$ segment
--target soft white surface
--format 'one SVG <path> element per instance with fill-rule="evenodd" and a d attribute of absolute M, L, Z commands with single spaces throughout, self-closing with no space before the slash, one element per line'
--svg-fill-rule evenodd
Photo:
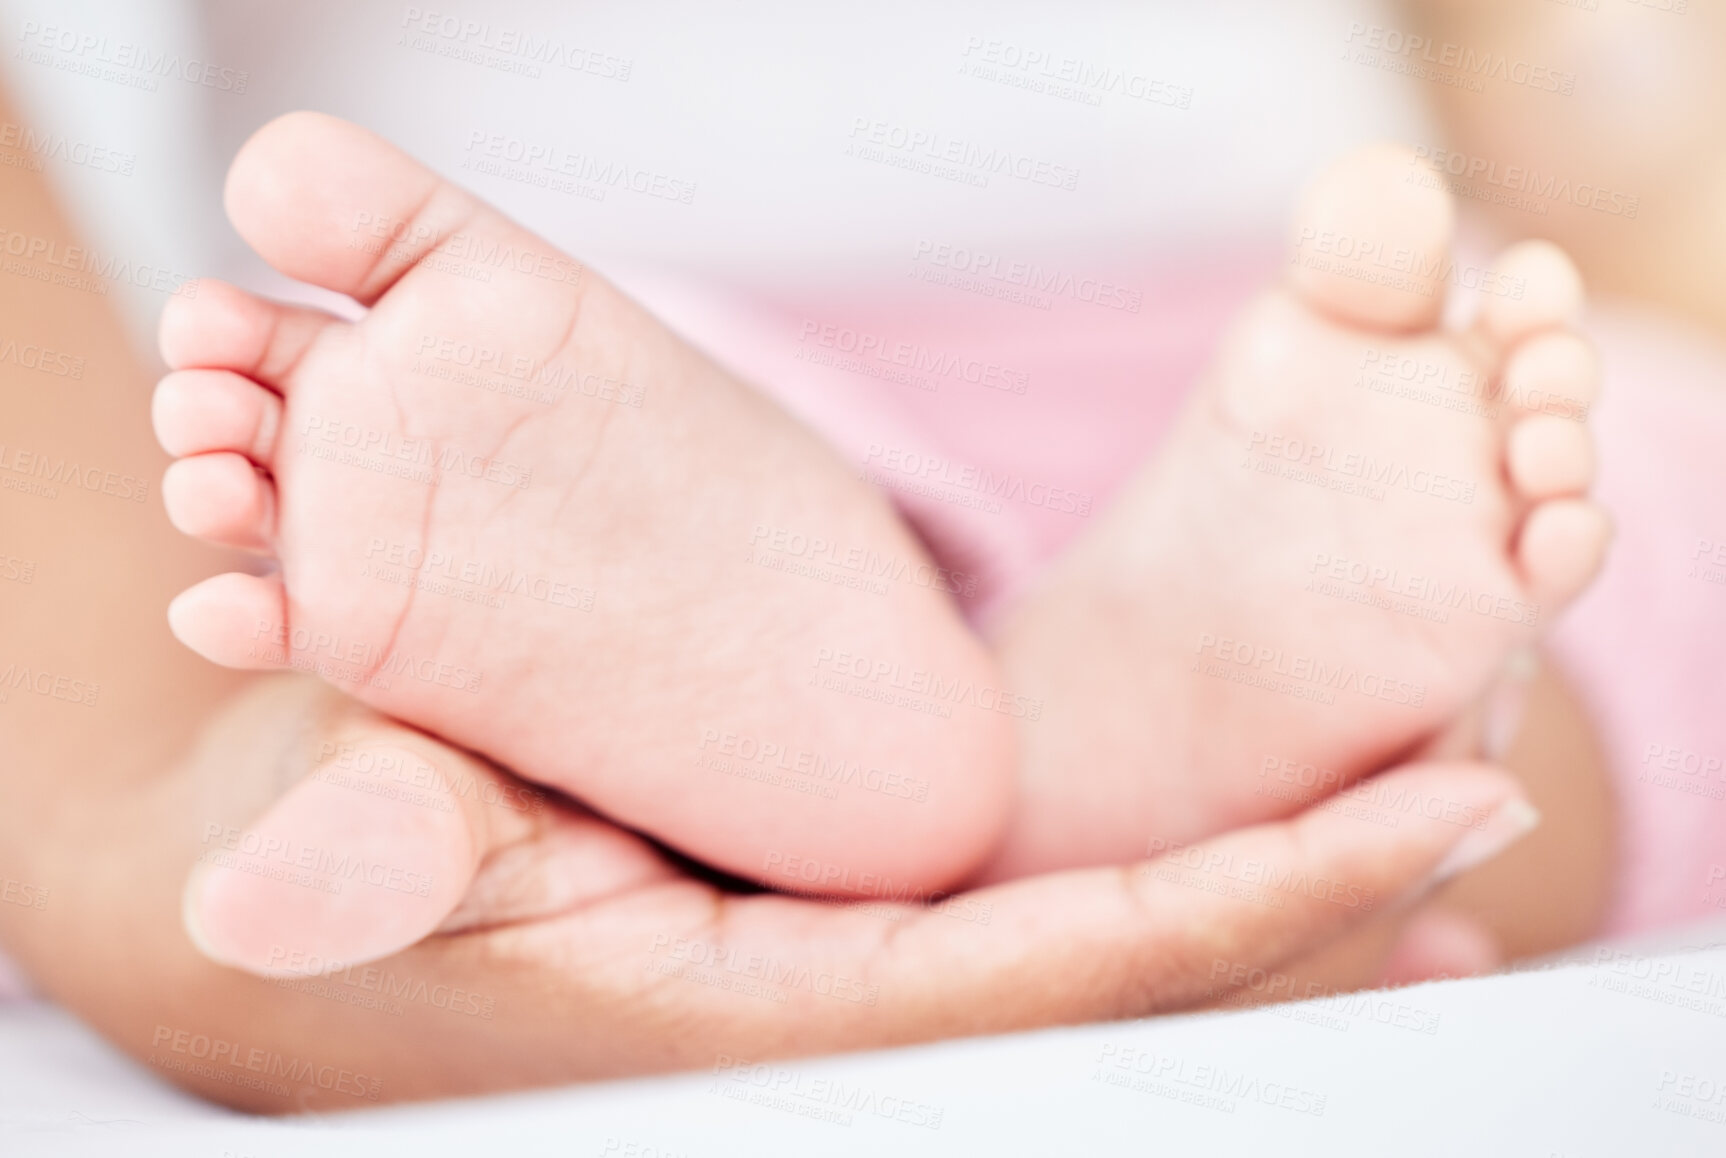
<path fill-rule="evenodd" d="M 1207 0 L 874 1 L 863 6 L 786 0 L 495 0 L 408 4 L 387 0 L 299 0 L 277 4 L 190 0 L 0 0 L 5 75 L 32 123 L 136 153 L 136 172 L 125 177 L 54 163 L 48 169 L 103 250 L 190 274 L 212 272 L 264 288 L 278 288 L 227 228 L 220 209 L 221 172 L 244 138 L 274 115 L 301 107 L 335 113 L 373 128 L 604 271 L 619 263 L 669 265 L 740 279 L 838 279 L 881 270 L 898 277 L 918 242 L 1011 248 L 1010 257 L 1110 255 L 1280 233 L 1293 192 L 1324 161 L 1368 139 L 1437 140 L 1417 101 L 1391 74 L 1338 60 L 1352 23 L 1392 23 L 1375 0 Z M 494 38 L 514 32 L 581 46 L 631 63 L 627 82 L 554 69 L 534 78 L 449 59 L 402 45 L 409 9 L 489 22 Z M 993 175 L 983 189 L 847 156 L 857 117 L 1078 170 L 1073 191 Z M 498 135 L 695 184 L 689 205 L 611 188 L 599 202 L 464 169 L 473 135 Z M 51 54 L 48 64 L 16 54 L 25 23 L 90 37 L 201 62 L 246 77 L 244 93 L 161 79 L 153 92 L 83 77 L 65 67 L 80 54 Z M 1097 107 L 960 74 L 990 43 L 1191 90 L 1184 109 L 1108 92 Z M 145 341 L 162 295 L 126 294 Z"/>
<path fill-rule="evenodd" d="M 1078 1155 L 1082 1154 L 1367 1155 L 1685 1156 L 1726 1153 L 1726 950 L 1656 956 L 1590 950 L 1586 963 L 1476 981 L 1443 983 L 1241 1014 L 1193 1016 L 996 1038 L 774 1066 L 762 1081 L 812 1094 L 789 1103 L 809 1109 L 824 1106 L 819 1091 L 907 1100 L 941 1112 L 937 1130 L 852 1111 L 847 1122 L 813 1121 L 789 1109 L 748 1104 L 717 1091 L 757 1088 L 712 1073 L 282 1122 L 248 1120 L 191 1102 L 126 1061 L 61 1013 L 39 1006 L 0 1007 L 0 1151 L 16 1155 L 298 1156 L 303 1155 L 691 1155 Z M 1228 1111 L 1098 1081 L 1128 1049 L 1183 1068 L 1189 1079 L 1168 1090 L 1216 1095 L 1199 1066 L 1262 1090 L 1324 1109 L 1320 1115 L 1261 1103 L 1237 1090 Z M 1694 931 L 1687 944 L 1718 944 L 1718 928 Z"/>

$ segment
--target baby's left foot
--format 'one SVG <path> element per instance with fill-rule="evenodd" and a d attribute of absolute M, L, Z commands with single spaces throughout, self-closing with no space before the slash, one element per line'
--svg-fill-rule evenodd
<path fill-rule="evenodd" d="M 1454 208 L 1439 184 L 1427 185 L 1412 153 L 1376 148 L 1346 159 L 1318 182 L 1297 219 L 1291 276 L 1245 311 L 1158 457 L 1002 626 L 997 651 L 1010 682 L 1046 704 L 1041 720 L 1023 725 L 1020 813 L 993 876 L 1142 857 L 1156 840 L 1184 842 L 1295 811 L 1433 739 L 1482 693 L 1512 651 L 1529 643 L 1595 573 L 1608 535 L 1605 515 L 1583 497 L 1593 475 L 1593 443 L 1583 420 L 1599 374 L 1591 349 L 1568 325 L 1581 304 L 1580 281 L 1565 255 L 1543 242 L 1514 247 L 1501 257 L 1473 332 L 1440 330 Z"/>

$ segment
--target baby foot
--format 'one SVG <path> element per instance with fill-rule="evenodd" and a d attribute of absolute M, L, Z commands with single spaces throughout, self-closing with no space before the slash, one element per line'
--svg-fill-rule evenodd
<path fill-rule="evenodd" d="M 1245 312 L 1159 455 L 1001 627 L 998 653 L 1009 679 L 1046 702 L 1041 721 L 1022 727 L 1023 777 L 1018 815 L 991 877 L 1142 856 L 1153 839 L 1183 842 L 1294 811 L 1432 739 L 1486 689 L 1510 653 L 1532 640 L 1596 572 L 1610 532 L 1604 513 L 1581 497 L 1593 478 L 1593 448 L 1584 419 L 1599 377 L 1593 352 L 1568 325 L 1581 306 L 1581 282 L 1568 260 L 1548 243 L 1522 243 L 1500 256 L 1470 332 L 1439 329 L 1447 281 L 1478 281 L 1458 274 L 1448 251 L 1454 211 L 1441 182 L 1425 182 L 1413 154 L 1381 147 L 1345 159 L 1314 185 L 1297 217 L 1289 277 Z"/>
<path fill-rule="evenodd" d="M 177 460 L 163 479 L 164 504 L 182 531 L 273 557 L 264 574 L 221 574 L 182 593 L 169 612 L 174 632 L 192 649 L 225 666 L 312 670 L 374 708 L 473 750 L 730 873 L 808 890 L 871 894 L 887 878 L 900 887 L 939 888 L 965 875 L 997 840 L 1009 803 L 1013 737 L 1006 717 L 967 703 L 908 705 L 886 673 L 923 673 L 924 684 L 1000 686 L 985 649 L 962 625 L 940 585 L 916 582 L 927 557 L 889 508 L 788 417 L 690 348 L 602 280 L 371 134 L 330 117 L 300 112 L 266 125 L 239 153 L 225 197 L 238 232 L 282 273 L 349 296 L 368 309 L 353 323 L 208 282 L 166 310 L 161 341 L 170 372 L 154 399 L 158 436 Z M 794 535 L 891 565 L 863 588 L 773 562 L 775 544 Z"/>

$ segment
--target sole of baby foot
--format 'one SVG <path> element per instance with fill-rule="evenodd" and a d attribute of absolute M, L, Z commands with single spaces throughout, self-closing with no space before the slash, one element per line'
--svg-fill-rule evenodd
<path fill-rule="evenodd" d="M 366 312 L 353 323 L 209 282 L 169 303 L 160 334 L 169 373 L 154 401 L 159 437 L 177 458 L 162 484 L 169 515 L 188 534 L 262 553 L 272 566 L 217 576 L 182 594 L 169 613 L 177 636 L 218 664 L 314 672 L 369 705 L 571 796 L 708 864 L 780 888 L 844 895 L 945 887 L 967 874 L 997 841 L 1010 805 L 1014 733 L 976 690 L 1001 687 L 990 657 L 928 574 L 923 549 L 887 503 L 783 412 L 707 360 L 594 274 L 369 132 L 326 116 L 299 112 L 260 129 L 233 162 L 225 200 L 239 234 L 281 273 L 352 297 Z M 881 578 L 853 583 L 850 557 L 882 562 Z"/>
<path fill-rule="evenodd" d="M 1501 255 L 1471 331 L 1440 329 L 1446 295 L 1460 277 L 1448 246 L 1454 213 L 1449 196 L 1411 151 L 1379 146 L 1346 158 L 1314 182 L 1293 227 L 1288 277 L 1244 311 L 1160 452 L 1032 594 L 1004 619 L 996 643 L 1009 679 L 1046 702 L 1040 720 L 1022 725 L 1022 803 L 990 878 L 1117 860 L 1299 810 L 1421 746 L 1486 689 L 1507 655 L 1533 641 L 1596 573 L 1610 535 L 1607 517 L 1587 499 L 1594 453 L 1585 417 L 1600 385 L 1597 358 L 1571 324 L 1582 299 L 1576 270 L 1550 244 L 1524 242 Z M 1357 802 L 1394 822 L 1396 802 Z"/>

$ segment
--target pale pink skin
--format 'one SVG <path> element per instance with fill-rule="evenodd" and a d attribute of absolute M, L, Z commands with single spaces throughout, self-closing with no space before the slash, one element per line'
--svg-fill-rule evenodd
<path fill-rule="evenodd" d="M 1274 906 L 1193 885 L 1203 872 L 1159 873 L 1146 864 L 1050 874 L 967 892 L 937 904 L 843 905 L 772 893 L 726 894 L 599 817 L 552 801 L 537 814 L 478 803 L 466 793 L 436 822 L 421 802 L 370 800 L 327 778 L 331 762 L 310 760 L 327 739 L 375 753 L 406 752 L 454 782 L 517 794 L 513 778 L 305 680 L 264 679 L 224 708 L 168 792 L 127 813 L 128 857 L 127 866 L 183 865 L 200 844 L 177 816 L 196 798 L 199 815 L 229 817 L 252 832 L 362 856 L 436 878 L 444 912 L 390 891 L 353 884 L 338 895 L 219 866 L 199 865 L 185 893 L 188 923 L 211 967 L 157 919 L 161 896 L 147 890 L 121 913 L 95 907 L 91 922 L 129 937 L 97 936 L 82 966 L 103 981 L 79 1011 L 142 1058 L 158 1053 L 164 1002 L 182 1001 L 168 1022 L 383 1077 L 384 1100 L 428 1098 L 680 1069 L 711 1070 L 717 1055 L 760 1060 L 1125 1017 L 1372 984 L 1376 975 L 1326 959 L 1350 935 L 1373 936 L 1441 884 L 1525 836 L 1535 819 L 1513 775 L 1477 763 L 1433 762 L 1384 773 L 1384 790 L 1450 799 L 1489 819 L 1479 831 L 1418 814 L 1394 829 L 1326 809 L 1228 834 L 1190 850 L 1192 863 L 1276 865 L 1298 878 L 1343 881 L 1376 904 L 1350 907 L 1311 889 L 1286 889 Z M 291 978 L 388 957 L 378 971 L 479 995 L 495 1017 L 463 1016 L 412 1000 L 395 1016 L 263 984 L 245 973 Z M 786 981 L 784 1001 L 703 981 L 691 964 L 718 954 L 837 980 L 830 991 Z M 169 1074 L 211 1097 L 268 1113 L 305 1108 L 276 1094 L 187 1071 Z M 1431 965 L 1458 968 L 1458 937 L 1429 918 L 1414 918 L 1411 949 Z M 359 1100 L 313 1090 L 311 1105 L 334 1108 Z M 33 945 L 33 964 L 54 961 L 52 943 Z M 1272 971 L 1281 979 L 1267 996 L 1262 977 Z M 272 803 L 275 781 L 293 785 Z M 114 986 L 121 974 L 145 985 Z"/>
<path fill-rule="evenodd" d="M 1011 804 L 1012 721 L 968 702 L 933 715 L 824 686 L 849 655 L 867 690 L 924 672 L 961 687 L 1001 688 L 994 662 L 939 589 L 900 581 L 878 596 L 762 567 L 751 556 L 763 529 L 787 528 L 916 565 L 926 555 L 882 498 L 850 475 L 815 437 L 681 341 L 599 278 L 363 129 L 309 112 L 282 117 L 258 132 L 235 160 L 225 194 L 231 219 L 248 242 L 283 273 L 351 296 L 370 310 L 355 324 L 206 282 L 165 311 L 161 342 L 171 368 L 154 404 L 159 437 L 177 457 L 162 486 L 170 517 L 185 532 L 273 556 L 278 574 L 217 576 L 183 593 L 170 611 L 175 632 L 199 653 L 228 666 L 315 669 L 361 701 L 567 793 L 708 863 L 746 878 L 833 895 L 940 889 L 969 874 L 997 841 Z M 326 457 L 346 443 L 368 440 L 386 456 L 422 439 L 436 461 L 453 447 L 472 474 L 445 471 L 437 484 Z M 455 370 L 478 347 L 499 351 L 487 382 L 511 386 L 509 371 L 530 363 L 569 383 L 551 403 L 418 372 Z M 449 250 L 497 247 L 534 260 L 493 266 L 487 282 L 449 271 Z M 531 584 L 493 607 L 447 594 L 482 591 L 461 576 L 514 574 Z M 795 790 L 817 757 L 862 771 L 824 794 Z M 437 592 L 402 585 L 420 554 L 439 557 Z M 766 761 L 781 783 L 735 774 L 766 744 L 785 752 Z M 639 406 L 591 396 L 606 381 L 639 389 Z"/>
<path fill-rule="evenodd" d="M 1315 182 L 1296 214 L 1288 276 L 1243 313 L 1159 453 L 1000 625 L 994 644 L 1011 683 L 1047 703 L 1042 721 L 1022 727 L 1022 799 L 1007 843 L 985 876 L 998 880 L 1061 867 L 1118 862 L 1292 811 L 1426 744 L 1473 752 L 1480 724 L 1470 712 L 1512 652 L 1535 641 L 1597 571 L 1610 533 L 1605 514 L 1586 499 L 1595 460 L 1585 413 L 1598 388 L 1598 359 L 1570 325 L 1582 302 L 1579 276 L 1557 248 L 1536 241 L 1511 248 L 1494 263 L 1503 293 L 1484 295 L 1469 333 L 1440 329 L 1454 207 L 1405 150 L 1379 146 L 1347 157 Z M 1506 617 L 1453 610 L 1444 624 L 1311 592 L 1308 582 L 1329 577 L 1322 557 L 1457 585 L 1505 601 Z M 1313 662 L 1373 676 L 1367 694 L 1344 687 L 1329 704 L 1215 676 L 1215 671 L 1261 673 L 1305 693 L 1320 688 Z M 1375 498 L 1340 489 L 1357 480 L 1350 455 L 1400 467 L 1408 480 L 1443 476 L 1443 488 L 1390 484 Z M 1471 401 L 1508 383 L 1513 400 L 1558 399 L 1540 414 L 1500 396 L 1490 417 L 1431 404 L 1434 397 Z M 1427 401 L 1364 387 L 1363 380 L 1397 387 L 1412 364 Z M 1380 278 L 1400 254 L 1419 254 L 1420 268 L 1395 285 Z M 1375 246 L 1383 264 L 1337 256 L 1364 243 Z M 1303 767 L 1325 779 L 1284 782 L 1282 770 Z"/>
<path fill-rule="evenodd" d="M 1178 433 L 1100 525 L 1006 618 L 998 672 L 940 594 L 910 585 L 877 599 L 757 567 L 745 557 L 760 528 L 807 528 L 899 558 L 923 558 L 911 535 L 804 432 L 588 273 L 570 285 L 571 263 L 361 129 L 302 113 L 262 129 L 234 163 L 229 212 L 256 249 L 289 274 L 351 295 L 372 311 L 352 325 L 211 285 L 164 316 L 163 351 L 176 368 L 157 393 L 157 429 L 179 461 L 163 485 L 171 516 L 191 534 L 276 555 L 280 576 L 223 575 L 189 590 L 172 609 L 176 633 L 206 656 L 241 667 L 280 664 L 273 629 L 361 644 L 362 664 L 322 668 L 361 700 L 578 797 L 706 862 L 780 887 L 868 897 L 943 887 L 977 867 L 1007 819 L 1014 755 L 1005 717 L 959 703 L 946 719 L 835 692 L 810 680 L 820 658 L 851 654 L 944 678 L 1027 695 L 1046 710 L 1022 729 L 1024 798 L 989 878 L 1139 858 L 1164 841 L 1184 841 L 1297 810 L 1300 802 L 1255 793 L 1265 753 L 1358 777 L 1442 732 L 1535 628 L 1469 616 L 1446 633 L 1340 603 L 1288 611 L 1314 551 L 1362 554 L 1540 605 L 1547 617 L 1593 574 L 1607 535 L 1604 517 L 1580 498 L 1592 475 L 1591 443 L 1582 422 L 1506 411 L 1498 422 L 1438 413 L 1356 389 L 1363 349 L 1538 382 L 1584 406 L 1594 390 L 1592 355 L 1563 325 L 1581 301 L 1573 270 L 1550 246 L 1520 247 L 1499 263 L 1525 292 L 1487 301 L 1472 335 L 1435 332 L 1442 285 L 1396 288 L 1300 266 L 1240 324 Z M 1442 260 L 1452 212 L 1445 194 L 1408 181 L 1407 155 L 1381 149 L 1350 158 L 1321 179 L 1296 219 L 1300 245 L 1339 230 Z M 1371 668 L 1423 688 L 1419 707 L 1364 698 L 1328 710 L 1188 673 L 1202 639 L 1238 638 Z M 1399 458 L 1471 482 L 1479 494 L 1468 505 L 1403 495 L 1380 505 L 1240 469 L 1260 432 Z M 416 373 L 415 358 L 448 339 L 646 387 L 640 411 L 573 395 L 547 406 Z M 501 610 L 379 582 L 361 570 L 391 555 L 379 541 L 555 580 L 595 595 L 591 612 L 510 596 Z M 836 801 L 696 766 L 734 735 L 905 774 L 923 800 L 849 789 Z M 447 476 L 438 487 L 307 454 L 330 428 L 452 445 L 531 485 Z M 483 285 L 421 258 L 451 236 L 488 238 L 551 259 L 551 278 L 499 270 Z M 357 677 L 404 654 L 483 674 L 474 693 L 395 675 L 385 685 Z M 354 225 L 382 221 L 406 240 L 380 247 Z M 315 157 L 341 174 L 333 183 L 303 180 Z"/>

